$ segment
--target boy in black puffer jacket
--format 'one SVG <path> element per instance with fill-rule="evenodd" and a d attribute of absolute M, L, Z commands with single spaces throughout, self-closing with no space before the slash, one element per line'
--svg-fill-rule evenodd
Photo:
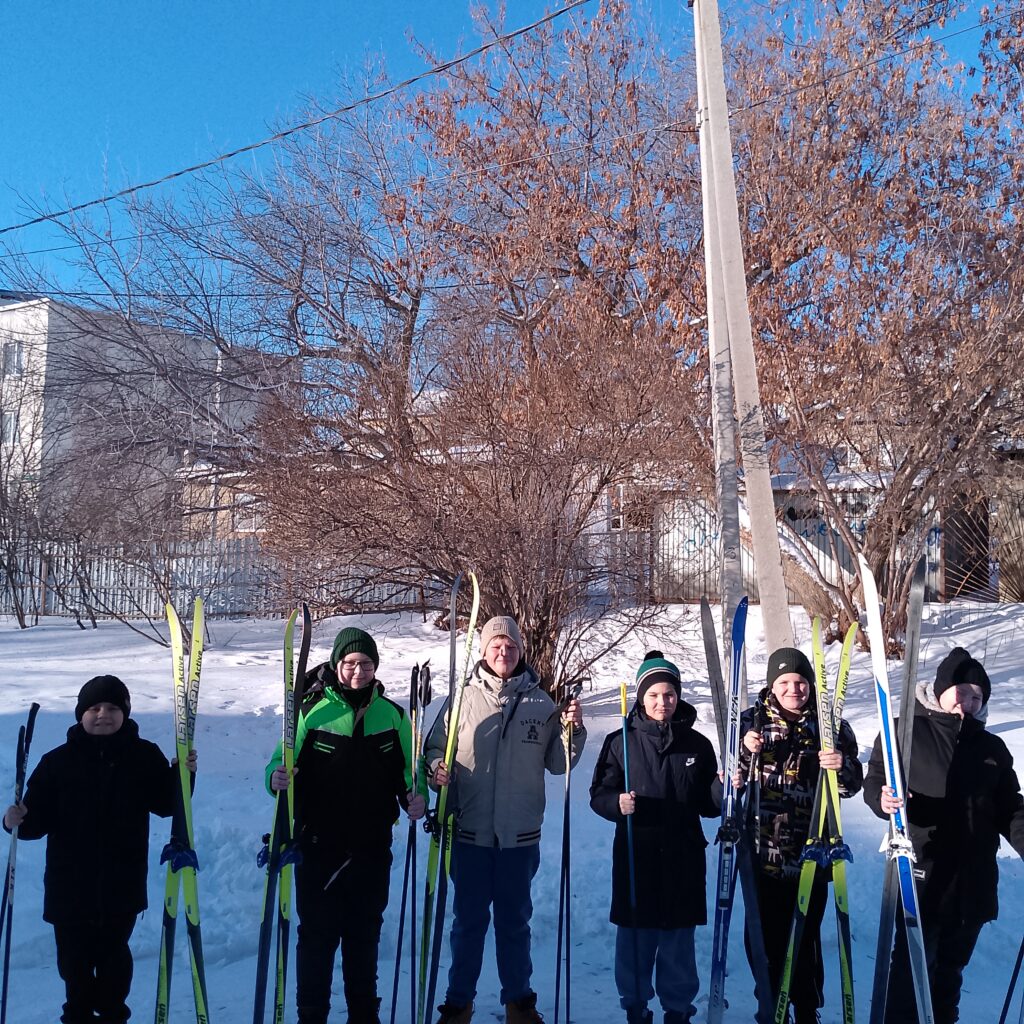
<path fill-rule="evenodd" d="M 695 955 L 695 926 L 707 924 L 704 837 L 699 817 L 718 817 L 722 803 L 715 752 L 709 740 L 693 729 L 697 711 L 680 698 L 680 670 L 656 650 L 647 654 L 637 673 L 636 702 L 627 720 L 630 791 L 625 793 L 622 732 L 609 733 L 599 755 L 590 792 L 592 809 L 615 824 L 611 920 L 617 927 L 615 966 L 616 984 L 629 1024 L 648 1024 L 654 1019 L 646 1004 L 657 992 L 668 1024 L 686 1024 L 696 1012 L 694 1002 L 699 986 Z M 635 915 L 631 907 L 626 821 L 633 818 L 636 901 Z"/>
<path fill-rule="evenodd" d="M 917 687 L 906 817 L 913 848 L 935 1024 L 951 1024 L 959 1019 L 959 1003 L 963 974 L 984 923 L 998 917 L 996 856 L 1002 834 L 1024 858 L 1024 803 L 1011 756 L 1002 740 L 985 730 L 991 684 L 983 667 L 962 648 L 956 648 L 940 663 L 933 688 L 923 682 Z M 897 916 L 897 930 L 885 1020 L 891 1024 L 917 1018 L 901 914 Z M 864 787 L 865 802 L 880 817 L 886 818 L 899 805 L 885 781 L 880 739 L 876 738 Z"/>
<path fill-rule="evenodd" d="M 80 690 L 75 713 L 77 724 L 68 731 L 66 743 L 45 754 L 28 781 L 23 802 L 8 808 L 3 819 L 6 831 L 18 826 L 20 839 L 47 837 L 43 918 L 54 926 L 58 970 L 67 990 L 61 1021 L 67 1024 L 121 1024 L 131 1016 L 126 1003 L 134 970 L 129 942 L 138 914 L 147 908 L 149 815 L 171 816 L 175 802 L 179 775 L 155 744 L 140 738 L 137 724 L 130 719 L 130 695 L 124 683 L 113 675 L 91 678 Z M 195 771 L 194 752 L 187 766 Z"/>

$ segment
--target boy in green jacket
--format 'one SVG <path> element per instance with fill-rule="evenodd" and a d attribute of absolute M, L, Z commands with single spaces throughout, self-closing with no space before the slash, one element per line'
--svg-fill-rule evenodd
<path fill-rule="evenodd" d="M 364 631 L 350 626 L 337 634 L 329 661 L 308 672 L 296 737 L 295 794 L 295 833 L 303 857 L 295 869 L 297 914 L 297 1011 L 299 1024 L 327 1024 L 336 951 L 341 947 L 343 980 L 350 1024 L 378 1024 L 377 965 L 380 932 L 389 892 L 392 830 L 402 808 L 414 821 L 425 813 L 425 793 L 412 792 L 412 738 L 410 721 L 402 708 L 384 695 L 383 685 L 374 677 L 380 658 L 373 638 Z M 266 768 L 267 789 L 272 793 L 288 788 L 280 743 Z"/>

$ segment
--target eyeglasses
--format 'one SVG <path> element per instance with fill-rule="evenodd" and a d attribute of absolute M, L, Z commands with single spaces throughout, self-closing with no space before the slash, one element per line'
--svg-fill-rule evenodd
<path fill-rule="evenodd" d="M 372 661 L 366 660 L 361 660 L 353 662 L 343 661 L 339 663 L 338 667 L 341 672 L 346 675 L 352 675 L 359 671 L 367 673 L 372 673 L 375 667 Z"/>

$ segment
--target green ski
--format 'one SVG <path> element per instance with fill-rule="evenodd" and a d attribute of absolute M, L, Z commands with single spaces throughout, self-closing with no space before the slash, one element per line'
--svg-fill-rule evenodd
<path fill-rule="evenodd" d="M 186 922 L 197 1024 L 209 1024 L 208 1004 L 201 934 L 197 879 L 198 861 L 195 849 L 191 792 L 191 775 L 186 764 L 193 745 L 203 653 L 204 613 L 202 599 L 195 598 L 187 678 L 181 623 L 172 605 L 166 605 L 170 634 L 174 688 L 175 740 L 179 779 L 176 808 L 172 820 L 171 838 L 161 854 L 161 863 L 167 863 L 155 1014 L 156 1024 L 166 1024 L 168 1018 L 175 935 L 180 896 L 184 894 Z"/>
<path fill-rule="evenodd" d="M 287 946 L 282 941 L 282 931 L 287 939 L 287 921 L 290 916 L 290 891 L 283 903 L 278 900 L 278 881 L 290 880 L 290 870 L 285 874 L 286 865 L 294 856 L 292 845 L 292 827 L 294 819 L 294 783 L 290 781 L 287 789 L 276 794 L 272 831 L 264 837 L 264 845 L 257 859 L 257 866 L 267 868 L 257 958 L 253 1018 L 254 1024 L 264 1024 L 271 949 L 275 920 L 277 924 L 277 953 L 275 969 L 275 1021 L 283 1012 L 283 997 L 287 959 Z M 295 692 L 294 631 L 299 612 L 296 608 L 291 614 L 286 624 L 283 646 L 284 708 L 282 723 L 282 763 L 291 772 L 293 768 L 298 705 Z"/>

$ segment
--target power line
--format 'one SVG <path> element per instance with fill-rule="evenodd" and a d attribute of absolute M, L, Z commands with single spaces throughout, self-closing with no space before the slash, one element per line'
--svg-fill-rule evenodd
<path fill-rule="evenodd" d="M 313 121 L 294 127 L 260 142 L 149 183 L 130 187 L 112 195 L 48 214 L 27 222 L 0 229 L 3 234 L 110 201 L 220 162 L 240 153 L 268 144 L 295 132 L 338 116 L 342 113 L 386 96 L 430 75 L 439 73 L 466 60 L 503 41 L 519 36 L 590 0 L 574 0 L 570 4 L 530 25 L 495 39 L 463 56 L 381 92 L 361 99 Z M 399 183 L 392 189 L 370 183 L 363 184 L 364 190 L 382 193 L 404 191 L 415 185 L 424 188 L 493 170 L 502 170 L 548 156 L 566 155 L 649 134 L 669 131 L 697 135 L 697 128 L 683 126 L 690 123 L 690 117 L 645 127 L 606 138 L 548 149 L 514 160 L 496 161 L 459 172 Z M 990 18 L 946 34 L 927 39 L 899 50 L 832 73 L 800 86 L 774 93 L 730 111 L 730 117 L 754 110 L 827 84 L 832 81 L 888 62 L 964 34 L 1008 20 L 1021 12 L 1016 9 L 996 18 Z M 110 239 L 71 242 L 63 245 L 10 253 L 0 253 L 0 259 L 44 254 L 118 244 L 173 233 L 173 228 L 158 228 Z M 226 225 L 237 219 L 233 216 L 214 220 L 194 222 L 189 228 L 208 228 Z M 272 215 L 268 213 L 246 214 L 246 219 Z M 305 204 L 304 209 L 317 209 L 322 204 Z"/>
<path fill-rule="evenodd" d="M 653 133 L 672 131 L 685 134 L 697 134 L 698 128 L 682 126 L 690 124 L 691 117 L 641 128 L 600 139 L 545 149 L 521 158 L 497 161 L 472 167 L 455 173 L 447 173 L 425 178 L 417 178 L 398 183 L 393 188 L 366 182 L 360 186 L 363 190 L 385 194 L 397 194 L 414 187 L 427 189 L 438 185 L 477 175 L 483 172 L 508 169 L 548 156 L 563 156 L 604 146 Z M 176 229 L 170 227 L 153 229 L 116 238 L 74 242 L 63 245 L 0 255 L 0 260 L 15 255 L 25 256 L 45 254 L 73 249 L 82 249 L 110 245 L 173 233 Z M 189 228 L 210 228 L 229 224 L 239 218 L 232 216 L 213 220 L 193 222 Z M 289 209 L 314 210 L 322 208 L 322 203 L 292 204 Z M 245 215 L 244 219 L 252 220 L 273 215 L 270 213 L 252 213 Z"/>
<path fill-rule="evenodd" d="M 56 219 L 119 199 L 216 165 L 282 140 L 294 134 L 319 125 L 361 107 L 388 97 L 419 82 L 439 75 L 497 46 L 515 39 L 591 1 L 587 0 L 567 0 L 565 6 L 547 14 L 528 25 L 496 37 L 466 53 L 375 93 L 368 94 L 355 101 L 313 119 L 292 126 L 261 140 L 218 155 L 202 162 L 169 173 L 159 178 L 130 186 L 106 196 L 70 206 L 62 210 L 50 212 L 21 223 L 0 228 L 0 235 Z"/>

